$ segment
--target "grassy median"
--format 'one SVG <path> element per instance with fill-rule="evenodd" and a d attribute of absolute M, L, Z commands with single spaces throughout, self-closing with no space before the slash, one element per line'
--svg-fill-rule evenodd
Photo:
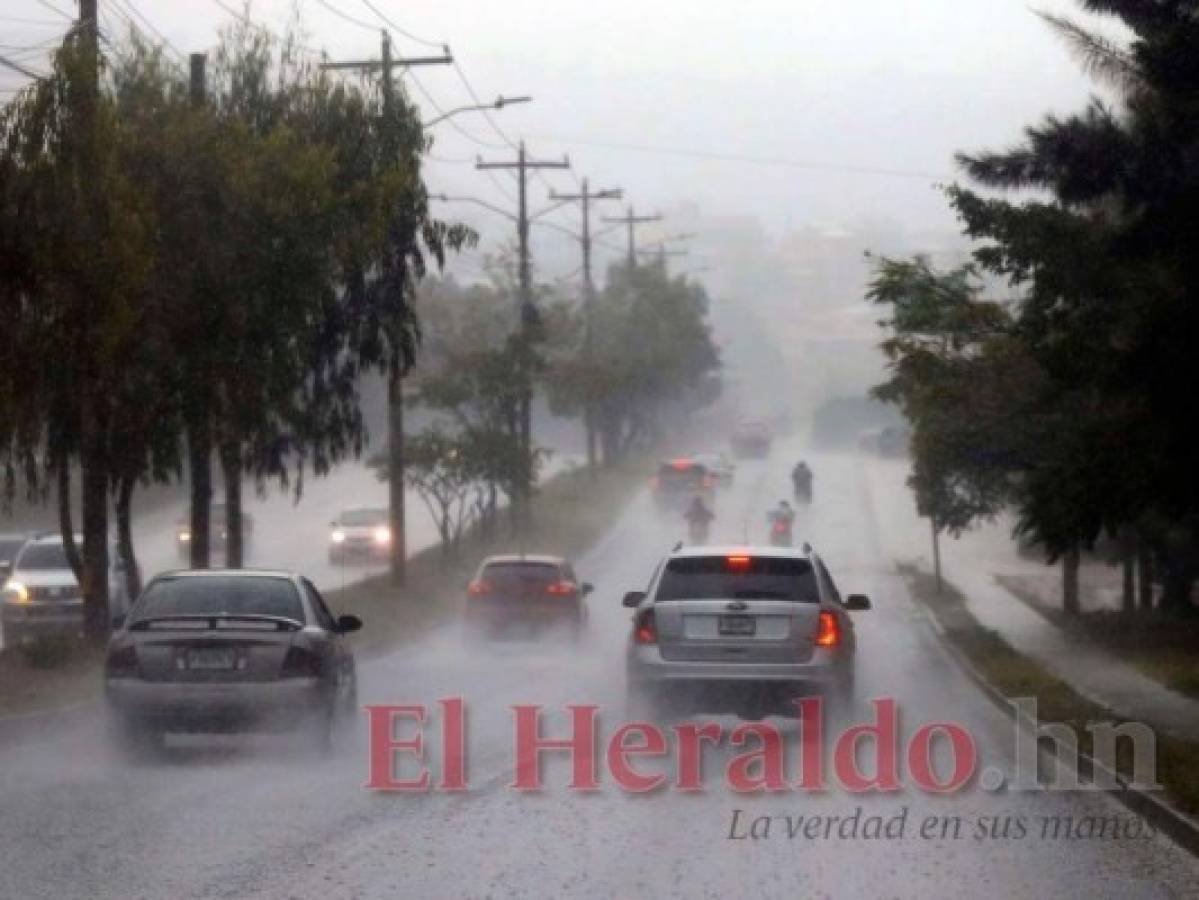
<path fill-rule="evenodd" d="M 1107 707 L 1084 698 L 1068 684 L 1034 660 L 1020 653 L 994 632 L 981 625 L 969 611 L 961 594 L 947 583 L 939 594 L 932 576 L 910 566 L 901 566 L 900 570 L 915 598 L 933 612 L 949 644 L 970 661 L 989 685 L 1007 698 L 1036 697 L 1039 721 L 1061 722 L 1070 726 L 1078 737 L 1079 748 L 1089 755 L 1092 751 L 1092 737 L 1086 726 L 1093 722 L 1119 722 L 1124 721 Z M 1199 744 L 1170 736 L 1159 731 L 1156 738 L 1157 754 L 1157 778 L 1179 810 L 1192 814 L 1199 813 Z M 1123 775 L 1131 771 L 1128 742 L 1117 743 L 1117 767 Z"/>
<path fill-rule="evenodd" d="M 524 550 L 573 556 L 586 551 L 612 526 L 631 497 L 644 484 L 649 462 L 641 456 L 598 469 L 593 475 L 582 469 L 562 472 L 540 485 L 531 503 L 531 520 L 523 539 L 514 537 L 504 513 L 494 535 L 483 535 L 476 529 L 467 534 L 454 555 L 447 555 L 439 545 L 420 552 L 410 557 L 407 584 L 398 588 L 387 575 L 372 577 L 325 593 L 334 612 L 358 614 L 367 626 L 352 639 L 360 653 L 382 652 L 419 637 L 423 632 L 459 614 L 467 582 L 481 558 L 490 553 Z M 101 695 L 102 649 L 80 643 L 40 647 L 31 654 L 14 648 L 0 652 L 0 716 L 51 710 L 81 702 L 95 702 Z"/>
<path fill-rule="evenodd" d="M 649 464 L 645 458 L 634 458 L 598 469 L 593 475 L 582 468 L 560 473 L 539 487 L 531 503 L 531 520 L 522 538 L 515 535 L 503 513 L 495 534 L 483 535 L 476 529 L 466 536 L 455 554 L 448 556 L 440 545 L 415 554 L 409 561 L 406 585 L 396 587 L 385 574 L 325 593 L 335 612 L 358 614 L 367 625 L 355 639 L 357 648 L 366 652 L 382 651 L 419 636 L 421 632 L 461 613 L 466 587 L 480 560 L 488 554 L 521 551 L 577 556 L 596 543 L 613 524 L 636 491 L 644 485 Z"/>

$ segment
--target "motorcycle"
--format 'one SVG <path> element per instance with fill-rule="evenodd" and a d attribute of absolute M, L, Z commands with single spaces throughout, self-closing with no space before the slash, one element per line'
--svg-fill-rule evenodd
<path fill-rule="evenodd" d="M 781 547 L 789 547 L 793 546 L 793 524 L 791 519 L 780 516 L 772 517 L 770 533 L 770 542 L 772 546 Z"/>
<path fill-rule="evenodd" d="M 794 497 L 798 502 L 807 503 L 811 503 L 812 499 L 812 485 L 810 480 L 802 481 L 796 479 L 793 483 Z"/>

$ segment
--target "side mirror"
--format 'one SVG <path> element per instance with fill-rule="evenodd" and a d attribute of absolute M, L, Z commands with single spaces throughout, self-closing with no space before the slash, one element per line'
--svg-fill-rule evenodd
<path fill-rule="evenodd" d="M 870 600 L 866 595 L 858 594 L 850 594 L 845 601 L 845 606 L 848 611 L 864 611 L 869 610 L 873 607 Z"/>
<path fill-rule="evenodd" d="M 350 633 L 360 630 L 363 626 L 362 620 L 358 617 L 354 615 L 342 615 L 337 620 L 337 626 L 338 632 L 343 634 Z"/>
<path fill-rule="evenodd" d="M 580 588 L 580 592 L 582 596 L 587 596 L 594 592 L 594 587 L 591 583 L 587 582 L 583 582 Z"/>
<path fill-rule="evenodd" d="M 633 591 L 625 594 L 622 603 L 623 607 L 628 608 L 636 608 L 646 599 L 646 593 L 642 591 Z"/>

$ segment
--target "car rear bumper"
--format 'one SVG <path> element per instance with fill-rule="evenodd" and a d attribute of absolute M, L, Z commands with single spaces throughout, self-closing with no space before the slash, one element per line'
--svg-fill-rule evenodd
<path fill-rule="evenodd" d="M 197 683 L 151 682 L 136 678 L 108 678 L 104 686 L 109 709 L 133 720 L 154 722 L 162 726 L 184 730 L 221 730 L 242 725 L 272 723 L 284 724 L 293 723 L 328 704 L 330 697 L 324 682 L 317 678 L 295 678 L 266 683 Z"/>
<path fill-rule="evenodd" d="M 713 684 L 783 683 L 830 684 L 844 676 L 844 660 L 833 651 L 821 648 L 814 650 L 810 659 L 801 663 L 699 662 L 664 660 L 657 645 L 637 645 L 630 648 L 627 659 L 627 672 L 630 685 L 656 685 L 694 683 Z"/>

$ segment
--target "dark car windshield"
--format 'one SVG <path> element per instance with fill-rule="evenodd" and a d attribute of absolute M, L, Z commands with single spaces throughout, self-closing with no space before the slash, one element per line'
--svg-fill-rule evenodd
<path fill-rule="evenodd" d="M 387 519 L 387 511 L 380 509 L 363 509 L 343 512 L 340 517 L 339 524 L 350 526 L 367 526 L 383 524 Z"/>
<path fill-rule="evenodd" d="M 298 593 L 292 582 L 285 578 L 232 576 L 221 576 L 162 578 L 152 582 L 140 599 L 132 617 L 133 621 L 184 615 L 265 615 L 283 617 L 302 622 L 304 618 Z"/>
<path fill-rule="evenodd" d="M 809 562 L 803 559 L 764 557 L 738 557 L 712 556 L 676 558 L 667 563 L 655 596 L 655 602 L 684 600 L 721 599 L 767 599 L 818 604 L 820 598 L 815 575 Z"/>
<path fill-rule="evenodd" d="M 0 561 L 12 562 L 15 556 L 25 544 L 25 540 L 21 538 L 14 538 L 10 539 L 0 539 Z"/>
<path fill-rule="evenodd" d="M 15 567 L 25 571 L 40 571 L 63 570 L 70 568 L 66 555 L 64 546 L 60 543 L 31 543 L 22 551 Z"/>
<path fill-rule="evenodd" d="M 540 590 L 560 579 L 559 566 L 549 563 L 511 562 L 513 563 L 493 563 L 486 566 L 481 577 L 496 592 L 511 591 Z"/>

